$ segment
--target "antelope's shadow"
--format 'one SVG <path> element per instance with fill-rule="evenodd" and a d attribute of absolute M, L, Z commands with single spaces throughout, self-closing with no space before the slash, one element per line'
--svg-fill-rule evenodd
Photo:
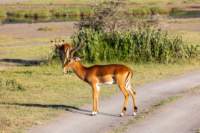
<path fill-rule="evenodd" d="M 58 110 L 59 109 L 74 113 L 76 113 L 84 115 L 91 116 L 91 110 L 80 108 L 73 106 L 66 105 L 56 104 L 43 104 L 27 103 L 0 103 L 0 105 L 8 105 L 19 106 L 28 107 L 43 108 L 47 108 L 54 109 Z M 110 114 L 108 113 L 100 112 L 99 114 L 108 116 L 112 116 L 119 117 L 119 115 Z"/>

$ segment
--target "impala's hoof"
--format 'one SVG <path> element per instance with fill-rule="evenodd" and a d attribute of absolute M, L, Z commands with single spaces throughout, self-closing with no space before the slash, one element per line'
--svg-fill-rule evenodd
<path fill-rule="evenodd" d="M 134 109 L 137 113 L 138 110 L 137 105 L 136 107 L 135 105 Z"/>
<path fill-rule="evenodd" d="M 97 112 L 92 112 L 91 116 L 92 115 L 93 116 L 97 115 Z"/>
<path fill-rule="evenodd" d="M 135 116 L 138 114 L 135 112 L 134 111 L 132 115 Z"/>
<path fill-rule="evenodd" d="M 120 117 L 123 117 L 124 115 L 124 113 L 120 113 Z"/>

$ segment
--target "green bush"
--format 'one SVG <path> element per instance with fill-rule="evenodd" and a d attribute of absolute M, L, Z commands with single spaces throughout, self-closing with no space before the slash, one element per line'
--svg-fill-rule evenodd
<path fill-rule="evenodd" d="M 74 44 L 79 45 L 81 40 L 84 42 L 85 46 L 78 54 L 79 56 L 83 56 L 87 62 L 96 62 L 103 61 L 110 62 L 114 61 L 133 62 L 139 63 L 144 62 L 173 63 L 180 60 L 184 60 L 189 58 L 193 58 L 199 55 L 196 48 L 190 47 L 186 47 L 183 42 L 181 36 L 171 36 L 166 32 L 156 28 L 150 27 L 145 27 L 141 28 L 137 28 L 135 31 L 117 32 L 112 33 L 101 31 L 97 31 L 90 29 L 84 29 L 79 32 L 75 35 L 73 37 Z"/>

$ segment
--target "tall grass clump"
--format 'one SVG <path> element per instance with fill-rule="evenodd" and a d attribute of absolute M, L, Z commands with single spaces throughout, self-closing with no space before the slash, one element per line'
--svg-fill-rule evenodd
<path fill-rule="evenodd" d="M 75 35 L 73 37 L 74 44 L 79 45 L 80 41 L 84 41 L 85 46 L 79 53 L 80 56 L 83 56 L 86 61 L 91 62 L 95 62 L 104 61 L 108 62 L 117 61 L 129 62 L 144 63 L 148 62 L 167 63 L 174 63 L 181 60 L 183 61 L 187 59 L 196 58 L 199 54 L 199 46 L 190 46 L 184 45 L 184 43 L 181 36 L 170 36 L 167 32 L 151 26 L 144 27 L 139 27 L 135 30 L 122 32 L 118 31 L 113 32 L 97 31 L 93 29 L 89 28 L 83 29 Z"/>

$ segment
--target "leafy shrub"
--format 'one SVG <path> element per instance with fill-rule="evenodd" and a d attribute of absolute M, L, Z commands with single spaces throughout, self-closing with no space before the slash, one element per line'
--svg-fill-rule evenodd
<path fill-rule="evenodd" d="M 186 47 L 183 42 L 181 36 L 176 36 L 172 37 L 166 32 L 159 29 L 147 26 L 148 27 L 140 27 L 133 31 L 120 32 L 118 31 L 114 32 L 114 33 L 102 31 L 101 32 L 90 29 L 83 29 L 75 35 L 73 37 L 74 44 L 78 45 L 82 39 L 84 42 L 85 46 L 78 54 L 84 57 L 86 61 L 90 62 L 109 61 L 107 62 L 118 61 L 128 62 L 130 61 L 138 63 L 143 62 L 173 63 L 177 61 L 195 57 L 199 55 L 196 48 L 190 47 Z"/>

